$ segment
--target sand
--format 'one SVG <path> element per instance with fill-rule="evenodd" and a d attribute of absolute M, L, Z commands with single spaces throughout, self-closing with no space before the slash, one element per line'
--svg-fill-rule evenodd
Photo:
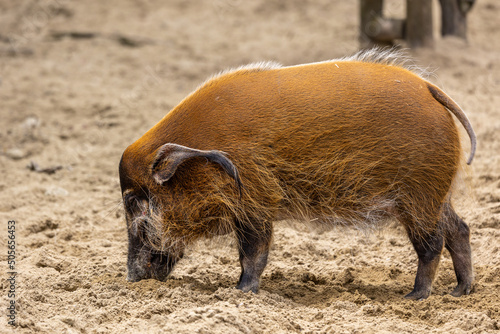
<path fill-rule="evenodd" d="M 435 50 L 410 51 L 416 62 L 431 73 L 430 78 L 458 102 L 468 114 L 478 136 L 478 152 L 470 169 L 465 173 L 462 190 L 455 197 L 456 211 L 470 224 L 475 276 L 474 293 L 457 299 L 448 295 L 456 283 L 449 253 L 445 251 L 431 297 L 419 303 L 402 298 L 412 289 L 417 262 L 416 256 L 401 227 L 395 224 L 376 232 L 340 228 L 319 232 L 277 223 L 269 264 L 264 273 L 259 294 L 243 293 L 234 288 L 240 272 L 236 249 L 232 236 L 194 244 L 166 282 L 147 280 L 136 283 L 126 282 L 127 239 L 118 178 L 118 164 L 122 151 L 209 76 L 224 69 L 256 61 L 274 60 L 287 65 L 331 59 L 354 53 L 357 49 L 357 1 L 267 1 L 217 0 L 212 2 L 182 1 L 52 1 L 0 1 L 0 199 L 1 333 L 242 333 L 495 333 L 500 329 L 500 28 L 500 5 L 494 0 L 479 0 L 469 17 L 469 43 L 454 39 L 437 38 Z M 8 304 L 7 257 L 7 221 L 16 220 L 16 280 L 17 328 L 7 326 L 6 308 Z M 396 17 L 404 12 L 403 1 L 391 1 L 387 13 Z M 468 153 L 468 140 L 464 135 L 464 150 Z"/>

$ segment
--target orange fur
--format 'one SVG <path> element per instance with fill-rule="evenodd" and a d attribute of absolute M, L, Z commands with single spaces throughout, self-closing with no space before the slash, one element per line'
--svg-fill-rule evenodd
<path fill-rule="evenodd" d="M 356 224 L 363 222 L 372 224 L 391 215 L 399 219 L 411 235 L 424 237 L 435 229 L 441 208 L 448 195 L 461 158 L 459 135 L 449 108 L 468 130 L 475 149 L 475 138 L 471 127 L 462 111 L 440 90 L 413 72 L 389 61 L 389 56 L 372 62 L 363 57 L 288 67 L 273 65 L 241 68 L 212 78 L 185 99 L 124 152 L 120 166 L 122 189 L 155 199 L 149 202 L 151 213 L 148 242 L 154 249 L 180 252 L 183 247 L 197 238 L 232 232 L 235 220 L 254 225 L 258 231 L 265 222 L 287 218 Z M 151 167 L 160 147 L 166 143 L 173 143 L 195 149 L 223 151 L 238 169 L 243 186 L 241 199 L 230 177 L 218 166 L 200 157 L 182 164 L 166 184 L 160 186 L 151 176 Z"/>

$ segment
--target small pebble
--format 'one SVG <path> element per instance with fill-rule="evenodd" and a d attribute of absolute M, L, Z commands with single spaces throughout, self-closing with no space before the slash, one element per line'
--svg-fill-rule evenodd
<path fill-rule="evenodd" d="M 6 151 L 5 154 L 8 158 L 15 160 L 18 160 L 23 158 L 27 156 L 27 153 L 24 151 L 20 149 L 16 148 L 13 148 Z"/>
<path fill-rule="evenodd" d="M 23 122 L 23 127 L 26 129 L 34 129 L 40 126 L 40 121 L 38 118 L 34 117 L 27 117 Z"/>
<path fill-rule="evenodd" d="M 49 187 L 51 188 L 47 188 L 45 192 L 45 195 L 59 197 L 63 197 L 68 195 L 69 193 L 67 190 L 61 187 Z"/>

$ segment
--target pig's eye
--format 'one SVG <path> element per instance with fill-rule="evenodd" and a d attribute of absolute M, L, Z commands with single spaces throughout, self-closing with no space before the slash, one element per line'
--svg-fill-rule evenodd
<path fill-rule="evenodd" d="M 135 209 L 137 207 L 138 203 L 138 199 L 135 195 L 131 194 L 127 194 L 123 199 L 124 203 L 126 209 L 131 210 Z"/>

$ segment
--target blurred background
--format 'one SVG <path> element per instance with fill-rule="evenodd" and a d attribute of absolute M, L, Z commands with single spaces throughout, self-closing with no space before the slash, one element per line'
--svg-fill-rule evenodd
<path fill-rule="evenodd" d="M 456 300 L 443 295 L 451 289 L 455 281 L 450 259 L 445 255 L 433 296 L 423 303 L 407 303 L 401 297 L 411 289 L 417 258 L 398 226 L 372 237 L 355 232 L 329 232 L 319 236 L 283 227 L 277 230 L 271 258 L 259 295 L 243 295 L 233 289 L 239 270 L 236 251 L 230 242 L 194 248 L 167 283 L 144 281 L 133 284 L 125 282 L 126 237 L 117 170 L 121 153 L 209 76 L 225 69 L 268 59 L 287 65 L 326 60 L 352 54 L 367 43 L 361 36 L 360 1 L 323 0 L 216 0 L 212 1 L 138 0 L 83 1 L 69 0 L 0 0 L 0 227 L 10 218 L 19 221 L 19 332 L 111 332 L 176 330 L 180 332 L 263 332 L 394 331 L 481 332 L 498 330 L 500 303 L 493 291 L 499 287 L 500 251 L 498 247 L 500 220 L 500 20 L 500 4 L 494 0 L 478 0 L 467 15 L 467 38 L 442 37 L 439 1 L 432 1 L 432 46 L 409 49 L 417 65 L 427 69 L 429 79 L 443 89 L 465 109 L 478 135 L 478 149 L 474 163 L 465 176 L 469 201 L 457 200 L 457 210 L 471 226 L 477 285 L 473 295 Z M 399 20 L 406 18 L 406 0 L 391 0 L 384 3 L 383 17 Z M 409 47 L 408 42 L 400 39 L 388 43 Z M 468 138 L 464 138 L 464 150 L 468 152 Z M 7 240 L 0 235 L 0 249 Z M 2 292 L 2 305 L 8 299 Z"/>

